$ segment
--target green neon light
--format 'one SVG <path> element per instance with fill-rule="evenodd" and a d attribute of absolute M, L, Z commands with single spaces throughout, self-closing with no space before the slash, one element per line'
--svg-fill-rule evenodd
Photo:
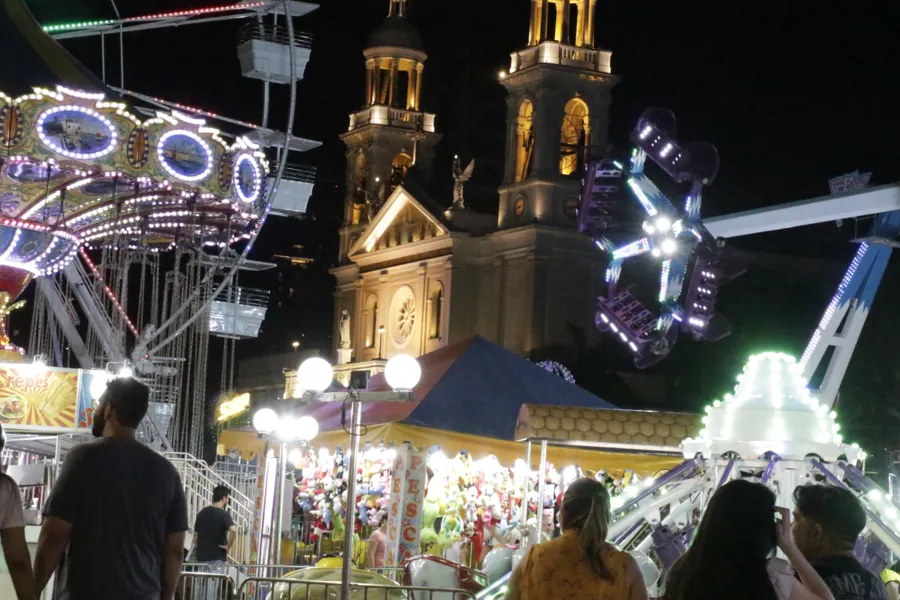
<path fill-rule="evenodd" d="M 116 22 L 112 20 L 98 20 L 96 21 L 76 22 L 68 23 L 54 24 L 43 26 L 43 30 L 48 33 L 51 33 L 70 30 L 97 27 L 112 24 Z"/>

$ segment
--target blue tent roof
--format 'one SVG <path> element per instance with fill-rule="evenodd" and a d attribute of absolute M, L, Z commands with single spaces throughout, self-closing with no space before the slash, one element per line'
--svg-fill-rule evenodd
<path fill-rule="evenodd" d="M 590 408 L 616 408 L 604 400 L 492 342 L 480 336 L 475 336 L 464 341 L 428 354 L 419 359 L 423 371 L 422 380 L 416 388 L 416 403 L 405 407 L 409 414 L 396 414 L 389 420 L 436 429 L 509 440 L 513 439 L 520 408 L 524 404 L 565 407 Z M 383 376 L 375 376 L 369 389 L 384 388 Z M 370 415 L 374 422 L 386 420 L 378 417 L 381 411 L 373 406 Z"/>

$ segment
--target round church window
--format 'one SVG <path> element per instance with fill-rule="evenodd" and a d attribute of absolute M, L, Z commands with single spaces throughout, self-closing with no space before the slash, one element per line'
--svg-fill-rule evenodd
<path fill-rule="evenodd" d="M 410 340 L 416 323 L 416 303 L 414 291 L 408 286 L 401 286 L 394 294 L 390 307 L 390 334 L 395 347 L 402 348 L 406 346 Z"/>

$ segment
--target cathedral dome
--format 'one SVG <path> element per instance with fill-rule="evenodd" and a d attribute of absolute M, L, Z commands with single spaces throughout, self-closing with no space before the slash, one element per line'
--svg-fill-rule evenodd
<path fill-rule="evenodd" d="M 402 16 L 394 15 L 388 17 L 378 28 L 373 31 L 368 40 L 368 48 L 388 46 L 405 48 L 424 52 L 424 44 L 420 32 Z"/>

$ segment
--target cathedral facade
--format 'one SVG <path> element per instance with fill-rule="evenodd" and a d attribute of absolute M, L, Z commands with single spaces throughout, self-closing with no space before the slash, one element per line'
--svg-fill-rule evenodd
<path fill-rule="evenodd" d="M 423 111 L 419 99 L 427 57 L 420 33 L 407 21 L 406 0 L 393 0 L 387 20 L 371 34 L 366 51 L 366 106 L 350 116 L 350 127 L 341 137 L 347 148 L 347 193 L 340 243 L 339 266 L 331 270 L 337 281 L 335 293 L 337 376 L 346 383 L 352 370 L 379 372 L 387 358 L 399 353 L 418 356 L 478 334 L 522 355 L 538 347 L 572 344 L 574 334 L 594 337 L 594 304 L 601 287 L 606 257 L 575 229 L 580 186 L 579 172 L 587 157 L 605 153 L 611 92 L 616 80 L 610 69 L 611 52 L 593 47 L 595 0 L 533 0 L 528 46 L 513 52 L 509 71 L 500 77 L 508 92 L 504 178 L 498 192 L 498 214 L 486 215 L 465 208 L 464 186 L 472 170 L 455 164 L 453 200 L 434 198 L 416 181 L 430 176 L 433 151 L 440 139 L 434 114 Z"/>

